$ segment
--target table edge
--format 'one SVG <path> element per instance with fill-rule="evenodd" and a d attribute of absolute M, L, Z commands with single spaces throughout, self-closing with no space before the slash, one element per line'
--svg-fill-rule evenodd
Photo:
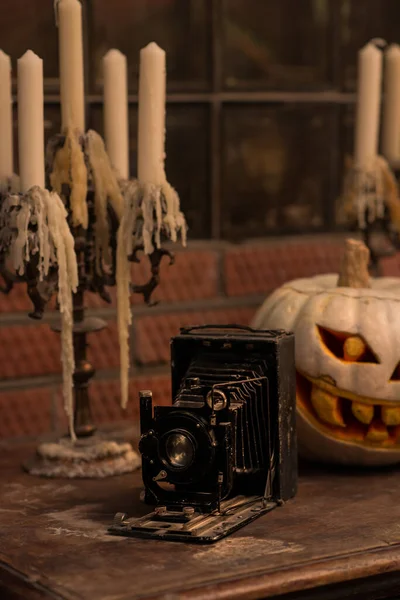
<path fill-rule="evenodd" d="M 258 600 L 266 598 L 278 597 L 290 593 L 316 589 L 326 586 L 348 582 L 398 571 L 400 576 L 400 542 L 384 548 L 380 547 L 373 547 L 366 551 L 360 551 L 313 561 L 309 560 L 278 570 L 261 570 L 248 576 L 241 576 L 218 582 L 174 590 L 174 598 L 181 600 L 234 600 Z M 162 594 L 138 596 L 136 600 L 160 600 L 170 598 L 171 592 L 163 592 Z M 351 559 L 351 570 L 348 566 Z"/>
<path fill-rule="evenodd" d="M 166 600 L 171 598 L 171 593 L 176 600 L 242 600 L 257 600 L 275 597 L 290 593 L 317 589 L 323 586 L 328 586 L 399 571 L 400 575 L 400 542 L 383 547 L 375 547 L 365 550 L 313 560 L 300 561 L 294 565 L 274 570 L 261 569 L 248 575 L 240 575 L 221 581 L 215 578 L 208 583 L 159 591 L 155 595 L 153 592 L 141 594 L 134 593 L 120 596 L 120 600 Z M 28 589 L 32 589 L 47 595 L 43 598 L 66 600 L 86 600 L 84 596 L 77 596 L 75 592 L 66 588 L 54 579 L 40 573 L 32 574 L 25 573 L 11 563 L 4 554 L 0 552 L 0 573 L 4 571 L 26 585 Z"/>

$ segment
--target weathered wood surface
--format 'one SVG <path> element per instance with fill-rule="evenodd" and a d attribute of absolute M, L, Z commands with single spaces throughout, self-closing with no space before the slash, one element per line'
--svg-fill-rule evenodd
<path fill-rule="evenodd" d="M 32 453 L 32 448 L 1 445 L 0 450 L 0 598 L 6 600 L 5 590 L 12 590 L 11 599 L 36 600 L 43 597 L 70 600 L 130 600 L 149 599 L 180 600 L 229 600 L 270 598 L 289 593 L 295 598 L 314 598 L 318 587 L 323 598 L 400 598 L 400 469 L 363 472 L 315 469 L 303 469 L 297 498 L 215 545 L 201 546 L 120 538 L 108 535 L 106 530 L 116 512 L 126 512 L 131 516 L 145 514 L 149 509 L 138 500 L 141 487 L 140 474 L 126 475 L 103 481 L 42 480 L 23 473 L 19 464 Z M 367 577 L 375 577 L 360 596 L 355 596 L 356 587 Z M 338 596 L 326 595 L 336 584 L 342 591 Z"/>

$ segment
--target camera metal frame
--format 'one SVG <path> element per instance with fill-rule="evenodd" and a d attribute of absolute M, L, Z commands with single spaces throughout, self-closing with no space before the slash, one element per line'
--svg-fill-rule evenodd
<path fill-rule="evenodd" d="M 152 406 L 152 392 L 147 390 L 140 393 L 141 437 L 139 448 L 141 452 L 145 502 L 157 505 L 151 513 L 138 519 L 129 517 L 124 513 L 117 513 L 109 532 L 116 535 L 201 543 L 212 543 L 230 534 L 293 497 L 297 489 L 297 451 L 295 425 L 295 392 L 294 335 L 283 330 L 263 331 L 235 325 L 207 325 L 184 329 L 171 342 L 172 406 Z M 265 427 L 259 440 L 258 455 L 252 445 L 256 426 L 259 432 Z M 255 399 L 266 409 L 261 418 L 248 399 Z M 168 443 L 171 439 L 176 462 L 168 459 Z M 200 369 L 207 384 L 198 377 L 191 377 L 191 373 Z M 239 433 L 249 444 L 250 452 L 240 437 Z M 240 460 L 242 455 L 249 459 L 242 464 Z M 245 396 L 250 388 L 254 396 Z M 213 356 L 217 365 L 213 372 Z"/>

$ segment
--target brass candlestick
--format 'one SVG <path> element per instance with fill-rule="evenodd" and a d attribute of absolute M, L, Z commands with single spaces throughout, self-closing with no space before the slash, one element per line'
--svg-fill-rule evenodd
<path fill-rule="evenodd" d="M 87 334 L 101 330 L 107 325 L 103 320 L 85 316 L 84 298 L 87 291 L 97 293 L 105 302 L 112 302 L 106 287 L 116 285 L 117 232 L 119 225 L 119 218 L 109 196 L 120 197 L 121 191 L 110 166 L 101 138 L 93 132 L 80 136 L 74 152 L 81 151 L 87 171 L 87 193 L 85 199 L 87 210 L 87 226 L 76 225 L 74 221 L 72 193 L 75 183 L 72 171 L 72 154 L 66 153 L 68 164 L 60 166 L 63 174 L 67 173 L 69 181 L 63 181 L 58 192 L 67 210 L 67 221 L 75 242 L 75 252 L 77 261 L 79 285 L 73 296 L 73 346 L 75 363 L 74 382 L 74 425 L 77 441 L 74 445 L 68 436 L 58 441 L 40 444 L 35 458 L 24 466 L 33 474 L 54 477 L 103 477 L 129 471 L 137 467 L 140 461 L 129 443 L 116 443 L 113 438 L 97 431 L 91 416 L 89 391 L 91 379 L 95 372 L 86 355 Z M 44 281 L 40 280 L 37 266 L 38 254 L 29 255 L 23 275 L 15 275 L 6 268 L 6 259 L 9 246 L 7 236 L 0 236 L 0 270 L 5 282 L 2 292 L 9 293 L 16 282 L 26 281 L 28 293 L 34 308 L 29 317 L 37 319 L 42 318 L 46 305 L 57 289 L 57 268 L 53 266 Z M 101 193 L 95 185 L 99 180 L 88 155 L 89 134 L 96 143 L 96 152 L 100 152 L 101 166 L 108 174 L 106 203 L 107 207 L 106 222 L 108 230 L 108 261 L 103 254 L 98 261 L 99 233 L 98 220 L 99 216 L 96 212 L 96 194 Z M 155 230 L 151 236 L 154 242 L 152 251 L 149 255 L 151 276 L 147 283 L 139 286 L 131 285 L 131 292 L 142 294 L 147 304 L 151 304 L 151 296 L 159 281 L 159 269 L 163 256 L 168 255 L 173 263 L 173 256 L 157 243 Z M 46 155 L 46 186 L 50 188 L 55 169 L 60 169 L 58 152 L 65 153 L 69 140 L 68 136 L 59 135 L 50 140 Z M 138 234 L 132 247 L 133 251 L 128 260 L 139 262 L 138 254 L 144 247 Z M 139 233 L 143 217 L 139 202 L 136 218 Z M 35 236 L 35 223 L 30 223 L 31 232 Z M 53 330 L 60 332 L 62 327 L 56 326 Z"/>

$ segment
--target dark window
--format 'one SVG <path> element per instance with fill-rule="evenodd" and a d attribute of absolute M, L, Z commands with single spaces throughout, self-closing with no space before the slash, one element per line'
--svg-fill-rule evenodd
<path fill-rule="evenodd" d="M 11 55 L 15 79 L 17 74 L 17 61 L 29 48 L 43 59 L 43 65 L 44 77 L 49 80 L 58 78 L 58 61 L 57 30 L 55 26 L 54 10 L 52 1 L 45 2 L 41 0 L 0 0 L 0 47 L 6 54 Z"/>
<path fill-rule="evenodd" d="M 336 210 L 346 155 L 351 157 L 353 144 L 357 51 L 372 37 L 383 37 L 388 43 L 399 42 L 400 0 L 113 0 L 82 0 L 84 13 L 88 126 L 102 132 L 101 60 L 109 48 L 116 47 L 127 55 L 129 68 L 130 138 L 131 175 L 135 176 L 137 157 L 137 85 L 140 48 L 153 40 L 167 51 L 168 92 L 166 153 L 168 178 L 178 191 L 190 226 L 190 239 L 214 237 L 235 240 L 256 236 L 333 230 L 340 222 Z M 58 66 L 57 32 L 54 22 L 53 2 L 40 0 L 1 0 L 0 5 L 1 48 L 12 56 L 13 64 L 29 47 L 44 59 L 46 137 L 59 129 Z"/>
<path fill-rule="evenodd" d="M 340 48 L 341 82 L 344 90 L 355 90 L 357 77 L 356 67 L 358 50 L 372 38 L 381 38 L 390 43 L 399 43 L 399 37 L 398 24 L 400 16 L 400 4 L 398 0 L 341 0 L 340 4 L 339 31 L 338 37 Z"/>
<path fill-rule="evenodd" d="M 167 108 L 166 129 L 166 170 L 169 182 L 179 193 L 182 207 L 188 223 L 191 238 L 208 238 L 211 234 L 211 222 L 209 196 L 209 129 L 209 108 L 207 104 L 169 104 Z M 129 112 L 130 148 L 130 173 L 133 178 L 137 173 L 137 105 L 132 105 Z M 103 134 L 103 119 L 101 106 L 92 107 L 89 127 Z"/>
<path fill-rule="evenodd" d="M 330 84 L 330 29 L 332 1 L 326 0 L 303 0 L 299 1 L 287 0 L 225 0 L 223 19 L 223 42 L 224 46 L 223 61 L 224 87 L 231 89 L 269 89 L 282 90 L 318 89 Z"/>
<path fill-rule="evenodd" d="M 91 70 L 95 87 L 101 80 L 101 63 L 103 55 L 111 48 L 117 48 L 127 56 L 129 68 L 129 86 L 132 91 L 137 91 L 139 59 L 139 50 L 153 40 L 168 53 L 167 72 L 169 90 L 180 91 L 209 89 L 211 68 L 210 53 L 210 16 L 208 8 L 208 0 L 123 0 L 91 0 Z"/>
<path fill-rule="evenodd" d="M 223 195 L 222 208 L 224 217 L 222 223 L 222 234 L 224 238 L 242 238 L 242 229 L 250 236 L 258 237 L 280 231 L 308 232 L 323 229 L 325 221 L 324 205 L 321 199 L 329 197 L 330 183 L 331 148 L 327 142 L 334 134 L 334 109 L 329 105 L 288 105 L 277 106 L 257 105 L 250 108 L 246 105 L 226 107 L 223 117 Z"/>

